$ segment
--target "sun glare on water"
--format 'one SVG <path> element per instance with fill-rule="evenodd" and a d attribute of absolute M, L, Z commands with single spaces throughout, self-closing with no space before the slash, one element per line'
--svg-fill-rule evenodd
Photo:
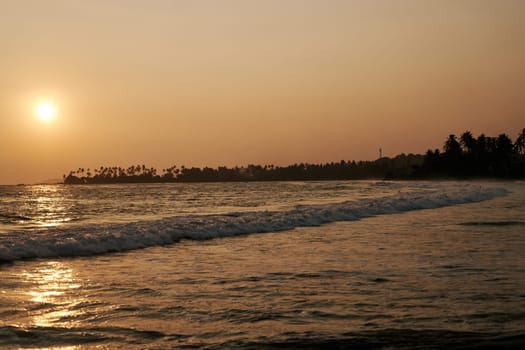
<path fill-rule="evenodd" d="M 37 118 L 41 121 L 46 122 L 50 122 L 55 117 L 56 113 L 56 108 L 54 104 L 48 101 L 41 101 L 43 102 L 38 103 L 35 108 L 35 114 Z"/>

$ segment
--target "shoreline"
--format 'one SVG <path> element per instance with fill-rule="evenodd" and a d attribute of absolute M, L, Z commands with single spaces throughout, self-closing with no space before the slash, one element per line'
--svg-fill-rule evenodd
<path fill-rule="evenodd" d="M 60 185 L 71 186 L 94 185 L 122 185 L 131 184 L 135 185 L 142 184 L 191 184 L 228 183 L 260 183 L 273 182 L 277 183 L 282 182 L 326 182 L 349 181 L 386 181 L 393 182 L 412 181 L 435 182 L 485 182 L 506 182 L 525 181 L 525 177 L 508 178 L 486 177 L 424 177 L 420 178 L 416 177 L 404 178 L 374 178 L 359 178 L 337 179 L 294 179 L 278 180 L 280 179 L 264 180 L 259 179 L 251 180 L 243 180 L 193 181 L 186 181 L 182 180 L 172 181 L 129 181 L 121 182 L 117 181 L 99 182 L 65 183 L 66 182 L 46 183 L 34 183 L 4 184 L 0 184 L 0 186 L 11 186 L 15 187 L 34 186 L 53 186 Z"/>

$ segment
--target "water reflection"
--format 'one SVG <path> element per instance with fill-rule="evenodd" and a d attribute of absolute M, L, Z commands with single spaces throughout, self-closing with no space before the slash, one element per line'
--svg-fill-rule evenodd
<path fill-rule="evenodd" d="M 34 198 L 32 202 L 34 209 L 34 217 L 33 219 L 38 226 L 43 227 L 54 227 L 72 220 L 67 214 L 68 211 L 66 207 L 65 199 L 62 192 L 58 188 L 57 186 L 33 186 L 31 195 Z"/>
<path fill-rule="evenodd" d="M 53 347 L 49 347 L 41 348 L 43 347 L 33 348 L 25 348 L 25 350 L 74 350 L 81 349 L 81 346 L 79 345 L 74 345 L 72 346 L 63 346 Z"/>
<path fill-rule="evenodd" d="M 31 307 L 31 313 L 32 323 L 37 326 L 46 327 L 56 326 L 63 327 L 71 327 L 75 326 L 76 320 L 82 312 L 76 306 L 86 301 L 78 291 L 82 284 L 75 277 L 72 269 L 61 262 L 57 261 L 49 261 L 38 265 L 31 271 L 27 271 L 23 274 L 23 278 L 27 281 L 30 287 L 26 294 L 29 296 L 31 301 L 36 304 Z"/>

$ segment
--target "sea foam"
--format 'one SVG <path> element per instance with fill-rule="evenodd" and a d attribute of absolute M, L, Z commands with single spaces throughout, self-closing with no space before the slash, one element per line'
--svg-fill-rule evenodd
<path fill-rule="evenodd" d="M 503 189 L 472 185 L 459 186 L 455 185 L 393 195 L 380 198 L 353 200 L 332 204 L 310 205 L 300 205 L 291 210 L 279 211 L 234 212 L 223 215 L 192 215 L 171 217 L 158 220 L 133 222 L 122 224 L 107 224 L 76 226 L 25 231 L 16 231 L 2 234 L 0 238 L 0 261 L 11 261 L 23 259 L 81 256 L 125 251 L 159 245 L 171 244 L 183 239 L 201 240 L 247 234 L 272 232 L 288 230 L 298 227 L 316 226 L 337 221 L 350 221 L 378 215 L 392 214 L 421 209 L 430 209 L 459 204 L 482 201 L 504 195 L 508 192 Z"/>

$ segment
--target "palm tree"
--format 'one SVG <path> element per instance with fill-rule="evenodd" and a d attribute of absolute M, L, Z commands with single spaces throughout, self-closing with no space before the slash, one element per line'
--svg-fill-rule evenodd
<path fill-rule="evenodd" d="M 460 138 L 460 142 L 462 146 L 464 151 L 471 154 L 474 153 L 474 149 L 476 148 L 476 139 L 475 139 L 470 131 L 467 131 L 462 134 Z"/>
<path fill-rule="evenodd" d="M 513 149 L 513 144 L 510 138 L 505 134 L 500 134 L 496 140 L 496 148 L 498 153 L 502 155 L 509 155 L 512 153 Z"/>
<path fill-rule="evenodd" d="M 478 147 L 478 152 L 481 154 L 485 154 L 488 152 L 487 145 L 487 138 L 484 134 L 480 134 L 482 135 L 479 135 L 476 141 L 477 149 Z"/>
<path fill-rule="evenodd" d="M 449 155 L 454 156 L 461 154 L 461 147 L 454 134 L 450 134 L 444 145 L 444 149 L 445 153 Z"/>
<path fill-rule="evenodd" d="M 518 136 L 514 144 L 514 148 L 517 153 L 520 154 L 525 155 L 525 127 Z"/>

